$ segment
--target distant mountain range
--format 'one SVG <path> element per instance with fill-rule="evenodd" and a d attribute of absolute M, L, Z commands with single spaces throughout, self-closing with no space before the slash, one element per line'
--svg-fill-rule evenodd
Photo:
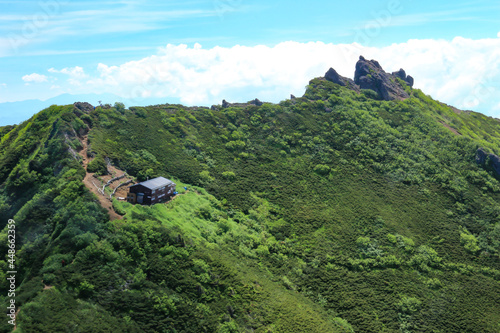
<path fill-rule="evenodd" d="M 0 126 L 18 124 L 28 119 L 36 113 L 52 105 L 65 105 L 80 101 L 81 102 L 87 102 L 93 105 L 98 105 L 100 100 L 104 104 L 113 104 L 116 102 L 123 102 L 127 107 L 134 106 L 143 106 L 168 103 L 181 103 L 177 98 L 158 98 L 136 99 L 126 99 L 114 94 L 83 94 L 77 95 L 67 94 L 63 94 L 44 101 L 37 99 L 26 100 L 24 101 L 0 103 Z"/>

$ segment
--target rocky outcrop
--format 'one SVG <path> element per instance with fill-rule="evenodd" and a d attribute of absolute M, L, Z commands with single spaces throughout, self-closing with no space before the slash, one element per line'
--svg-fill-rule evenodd
<path fill-rule="evenodd" d="M 402 100 L 410 97 L 405 90 L 405 85 L 412 87 L 414 83 L 414 79 L 410 76 L 402 69 L 396 72 L 390 73 L 385 72 L 379 63 L 374 60 L 367 60 L 361 55 L 356 65 L 354 80 L 341 76 L 331 67 L 325 74 L 325 79 L 332 82 L 359 92 L 362 89 L 367 89 L 375 91 L 378 95 L 380 99 L 387 100 Z M 404 81 L 403 85 L 397 80 L 398 78 Z"/>
<path fill-rule="evenodd" d="M 262 102 L 258 99 L 257 98 L 249 102 L 249 104 L 253 104 L 254 105 L 259 106 L 263 105 L 263 102 Z"/>
<path fill-rule="evenodd" d="M 497 176 L 500 176 L 500 157 L 496 155 L 492 154 L 489 155 L 490 161 L 491 166 L 495 172 Z"/>
<path fill-rule="evenodd" d="M 488 154 L 484 149 L 480 148 L 476 151 L 476 160 L 477 164 L 478 164 L 482 165 L 486 163 L 486 160 L 488 156 Z"/>
<path fill-rule="evenodd" d="M 499 177 L 500 175 L 500 157 L 494 154 L 488 154 L 483 148 L 479 148 L 476 153 L 476 162 L 479 164 L 484 166 L 489 169 L 490 167 L 494 172 L 497 177 Z"/>
<path fill-rule="evenodd" d="M 260 106 L 264 105 L 263 104 L 263 102 L 256 98 L 256 99 L 250 101 L 246 103 L 230 103 L 223 99 L 221 106 L 222 108 L 237 107 L 247 107 L 251 105 Z M 211 109 L 213 110 L 217 110 L 218 108 L 214 105 L 212 105 Z"/>
<path fill-rule="evenodd" d="M 94 108 L 90 103 L 86 102 L 75 102 L 74 105 L 75 108 L 85 113 L 89 113 L 94 110 Z"/>
<path fill-rule="evenodd" d="M 399 71 L 395 72 L 392 73 L 392 75 L 397 77 L 404 81 L 411 87 L 413 87 L 414 81 L 413 77 L 409 76 L 409 75 L 407 76 L 405 71 L 401 68 Z"/>
<path fill-rule="evenodd" d="M 325 79 L 332 82 L 349 88 L 355 90 L 359 90 L 355 83 L 352 79 L 347 78 L 340 75 L 332 68 L 331 68 L 326 72 L 325 77 Z"/>
<path fill-rule="evenodd" d="M 397 76 L 385 72 L 377 61 L 373 60 L 366 60 L 362 55 L 356 65 L 354 81 L 361 89 L 369 89 L 378 93 L 381 99 L 388 101 L 389 100 L 400 100 L 409 98 L 409 96 L 405 90 L 396 79 Z M 404 73 L 406 79 L 406 72 L 405 74 Z"/>

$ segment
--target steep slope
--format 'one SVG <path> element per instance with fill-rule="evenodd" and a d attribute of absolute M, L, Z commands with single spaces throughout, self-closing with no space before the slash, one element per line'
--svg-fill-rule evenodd
<path fill-rule="evenodd" d="M 410 90 L 409 98 L 402 102 L 373 100 L 371 94 L 355 92 L 320 78 L 311 81 L 305 97 L 271 105 L 191 110 L 175 104 L 133 109 L 125 121 L 93 131 L 94 146 L 130 172 L 144 175 L 149 172 L 139 165 L 142 158 L 132 152 L 154 155 L 158 166 L 149 170 L 150 174 L 163 173 L 177 175 L 190 183 L 202 185 L 217 197 L 225 199 L 231 207 L 251 212 L 261 199 L 272 207 L 270 214 L 278 220 L 266 226 L 277 240 L 287 243 L 285 259 L 276 248 L 270 248 L 271 256 L 262 259 L 275 275 L 284 275 L 304 293 L 324 304 L 325 308 L 344 317 L 359 331 L 393 330 L 412 325 L 424 331 L 434 329 L 448 330 L 495 331 L 498 319 L 494 313 L 498 302 L 498 233 L 498 181 L 475 161 L 476 151 L 485 142 L 454 134 L 435 119 L 441 119 L 444 107 L 416 90 Z M 423 307 L 407 321 L 398 319 L 405 314 L 398 306 L 406 297 L 419 299 Z M 476 284 L 493 291 L 487 295 L 470 288 Z M 461 115 L 448 108 L 446 116 L 458 120 Z M 496 120 L 483 118 L 490 127 L 497 128 Z M 495 152 L 498 148 L 492 141 L 487 145 Z M 485 312 L 493 320 L 488 323 L 483 320 Z M 112 137 L 120 144 L 109 142 Z"/>
<path fill-rule="evenodd" d="M 128 332 L 236 332 L 244 330 L 297 332 L 326 331 L 341 332 L 350 329 L 346 322 L 329 314 L 304 296 L 290 289 L 279 279 L 274 279 L 259 263 L 256 256 L 248 258 L 238 250 L 254 242 L 273 241 L 256 220 L 238 211 L 227 212 L 220 202 L 200 188 L 193 187 L 168 204 L 160 206 L 174 211 L 160 214 L 149 208 L 131 207 L 115 201 L 113 207 L 122 214 L 127 214 L 125 220 L 109 221 L 108 207 L 84 186 L 86 164 L 77 152 L 86 150 L 81 144 L 91 125 L 106 124 L 105 114 L 114 113 L 120 115 L 115 109 L 99 110 L 91 115 L 72 105 L 63 107 L 50 107 L 19 126 L 2 129 L 1 164 L 2 224 L 12 217 L 16 222 L 16 310 L 17 329 L 26 332 L 107 332 L 111 331 Z M 2 267 L 1 301 L 7 307 L 9 283 L 6 279 L 9 261 L 7 237 L 9 233 L 7 226 L 1 233 L 1 250 L 6 256 L 0 263 Z M 156 163 L 147 154 L 141 163 L 154 168 Z M 13 327 L 5 321 L 0 326 L 1 331 L 10 332 Z M 207 227 L 213 234 L 208 243 L 205 239 Z M 103 159 L 103 154 L 92 151 L 96 156 L 93 160 Z M 177 225 L 168 220 L 177 215 Z M 176 181 L 181 188 L 188 185 Z"/>
<path fill-rule="evenodd" d="M 387 78 L 398 98 L 381 98 L 380 92 L 341 77 L 332 70 L 310 82 L 304 96 L 274 104 L 249 103 L 220 105 L 209 108 L 188 108 L 181 105 L 161 105 L 131 108 L 97 108 L 86 113 L 78 112 L 71 106 L 45 111 L 36 116 L 51 113 L 39 135 L 44 138 L 39 149 L 30 145 L 30 127 L 24 124 L 1 131 L 3 216 L 14 216 L 19 225 L 24 247 L 19 253 L 23 282 L 20 288 L 19 328 L 29 331 L 53 329 L 58 325 L 82 325 L 93 311 L 99 312 L 101 327 L 120 327 L 120 331 L 319 332 L 343 331 L 376 332 L 497 332 L 500 325 L 500 203 L 500 185 L 494 169 L 477 161 L 478 149 L 498 155 L 500 151 L 500 127 L 498 121 L 472 112 L 462 112 L 435 101 L 410 85 L 413 81 L 399 72 L 387 75 L 380 66 L 377 78 Z M 174 178 L 182 194 L 170 203 L 145 208 L 114 200 L 113 207 L 124 219 L 108 222 L 106 214 L 81 183 L 85 172 L 68 147 L 89 128 L 88 139 L 96 158 L 109 158 L 115 166 L 140 180 L 156 176 Z M 22 195 L 13 182 L 38 184 Z M 50 155 L 51 140 L 58 140 L 59 153 Z M 37 171 L 29 165 L 45 160 Z M 48 126 L 54 121 L 60 124 L 57 131 Z M 100 331 L 95 323 L 85 331 Z M 44 291 L 42 281 L 55 287 Z M 68 311 L 81 314 L 68 320 Z M 40 207 L 50 202 L 48 211 Z"/>

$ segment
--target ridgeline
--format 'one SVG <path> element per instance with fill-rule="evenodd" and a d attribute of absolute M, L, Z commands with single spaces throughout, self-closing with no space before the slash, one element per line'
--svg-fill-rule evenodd
<path fill-rule="evenodd" d="M 462 111 L 434 100 L 413 86 L 413 78 L 403 71 L 387 74 L 377 62 L 360 57 L 353 80 L 339 76 L 334 69 L 310 81 L 304 96 L 272 104 L 256 100 L 246 103 L 225 103 L 208 108 L 166 104 L 126 109 L 121 103 L 94 108 L 88 103 L 49 107 L 19 125 L 0 127 L 0 192 L 1 254 L 0 301 L 8 307 L 8 219 L 16 220 L 17 332 L 457 332 L 499 332 L 500 326 L 500 121 L 471 111 Z M 162 176 L 174 180 L 180 195 L 167 203 L 150 206 L 133 205 L 115 197 L 107 205 L 92 188 L 126 172 L 128 182 Z M 0 324 L 0 332 L 13 331 L 6 318 Z M 109 198 L 109 186 L 102 191 Z"/>

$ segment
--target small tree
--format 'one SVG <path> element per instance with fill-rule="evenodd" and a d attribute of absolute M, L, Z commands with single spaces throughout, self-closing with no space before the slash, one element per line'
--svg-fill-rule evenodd
<path fill-rule="evenodd" d="M 124 103 L 119 102 L 115 102 L 114 106 L 116 110 L 123 114 L 125 110 L 125 106 Z"/>
<path fill-rule="evenodd" d="M 104 175 L 108 173 L 107 169 L 107 165 L 103 157 L 102 156 L 98 156 L 92 160 L 88 165 L 87 168 L 87 172 L 94 173 L 97 175 Z"/>
<path fill-rule="evenodd" d="M 319 164 L 314 167 L 314 172 L 315 172 L 321 175 L 325 175 L 329 173 L 330 171 L 330 167 L 327 165 Z"/>
<path fill-rule="evenodd" d="M 234 172 L 230 171 L 225 171 L 227 172 L 223 172 L 222 175 L 225 179 L 232 180 L 236 179 L 234 178 L 236 177 Z"/>

